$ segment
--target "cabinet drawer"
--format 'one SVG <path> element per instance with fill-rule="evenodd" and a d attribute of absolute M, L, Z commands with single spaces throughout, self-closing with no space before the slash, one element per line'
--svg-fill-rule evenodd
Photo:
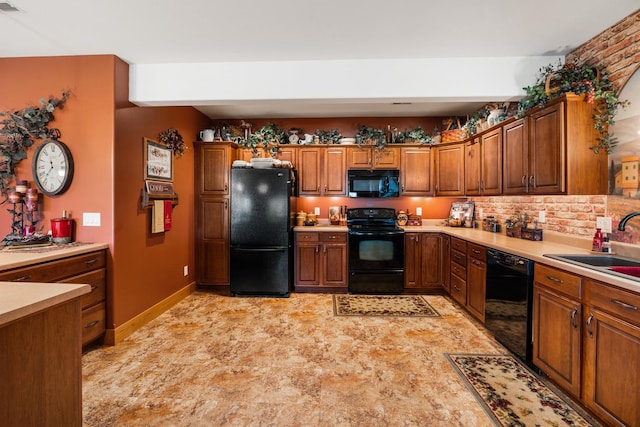
<path fill-rule="evenodd" d="M 451 273 L 457 276 L 461 279 L 465 281 L 466 281 L 466 266 L 459 264 L 455 262 L 451 262 Z"/>
<path fill-rule="evenodd" d="M 469 256 L 482 261 L 486 261 L 486 251 L 485 247 L 471 243 L 468 243 L 467 248 L 467 253 Z"/>
<path fill-rule="evenodd" d="M 0 281 L 55 282 L 65 278 L 77 275 L 93 270 L 105 267 L 105 251 L 99 251 L 86 254 L 75 256 L 65 259 L 47 262 L 32 266 L 14 269 L 0 273 Z"/>
<path fill-rule="evenodd" d="M 451 237 L 451 248 L 466 254 L 467 250 L 467 245 L 466 241 L 455 237 Z"/>
<path fill-rule="evenodd" d="M 322 242 L 326 242 L 331 243 L 335 242 L 346 243 L 347 239 L 347 233 L 341 232 L 322 232 L 318 233 Z"/>
<path fill-rule="evenodd" d="M 452 297 L 462 305 L 466 305 L 466 281 L 463 280 L 455 275 L 451 275 L 451 291 L 450 293 Z"/>
<path fill-rule="evenodd" d="M 580 299 L 582 298 L 582 281 L 581 277 L 575 275 L 555 268 L 539 264 L 535 264 L 534 279 L 536 283 L 558 291 L 568 296 Z"/>
<path fill-rule="evenodd" d="M 319 233 L 315 232 L 300 232 L 296 233 L 296 241 L 299 242 L 318 242 L 319 240 Z"/>
<path fill-rule="evenodd" d="M 82 344 L 84 345 L 93 341 L 100 337 L 104 334 L 106 322 L 105 305 L 103 302 L 94 306 L 88 308 L 82 311 Z"/>
<path fill-rule="evenodd" d="M 463 253 L 459 252 L 455 250 L 451 250 L 451 261 L 456 263 L 462 266 L 466 266 L 467 262 L 466 255 Z"/>
<path fill-rule="evenodd" d="M 89 284 L 91 287 L 91 292 L 82 296 L 81 299 L 81 305 L 83 309 L 98 303 L 104 301 L 106 296 L 105 287 L 105 268 L 76 276 L 63 280 L 63 283 Z"/>
<path fill-rule="evenodd" d="M 640 326 L 640 295 L 626 290 L 616 288 L 606 284 L 589 280 L 585 280 L 586 292 L 586 303 L 602 310 L 618 316 L 624 320 Z"/>

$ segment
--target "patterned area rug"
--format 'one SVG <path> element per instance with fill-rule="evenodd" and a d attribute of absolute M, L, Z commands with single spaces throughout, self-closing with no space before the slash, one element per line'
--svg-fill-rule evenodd
<path fill-rule="evenodd" d="M 446 354 L 449 361 L 490 416 L 501 426 L 600 426 L 545 384 L 534 374 L 512 356 L 504 355 Z"/>
<path fill-rule="evenodd" d="M 440 317 L 440 315 L 426 300 L 423 296 L 409 295 L 333 295 L 334 314 L 337 316 L 377 316 L 432 317 Z"/>

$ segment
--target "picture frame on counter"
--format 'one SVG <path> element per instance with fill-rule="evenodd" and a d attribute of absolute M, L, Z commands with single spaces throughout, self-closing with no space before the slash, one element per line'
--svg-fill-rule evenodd
<path fill-rule="evenodd" d="M 173 182 L 173 163 L 172 150 L 164 144 L 145 137 L 144 140 L 144 180 L 155 180 L 169 182 Z"/>

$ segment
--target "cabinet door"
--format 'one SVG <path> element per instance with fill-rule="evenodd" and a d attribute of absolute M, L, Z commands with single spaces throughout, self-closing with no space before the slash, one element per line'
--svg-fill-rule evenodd
<path fill-rule="evenodd" d="M 528 188 L 528 124 L 527 117 L 510 123 L 504 126 L 503 131 L 504 144 L 503 157 L 503 194 L 523 194 L 527 192 Z"/>
<path fill-rule="evenodd" d="M 279 146 L 278 151 L 275 158 L 283 161 L 287 161 L 291 162 L 294 167 L 297 167 L 297 155 L 298 149 L 285 145 Z"/>
<path fill-rule="evenodd" d="M 299 169 L 298 167 L 299 190 L 299 195 L 321 195 L 321 182 L 322 178 L 321 171 L 322 166 L 321 149 L 318 147 L 306 147 L 300 149 L 298 155 Z"/>
<path fill-rule="evenodd" d="M 480 321 L 484 323 L 485 315 L 486 287 L 486 265 L 485 248 L 474 244 L 468 243 L 468 250 L 467 273 L 467 302 L 466 307 L 469 312 Z"/>
<path fill-rule="evenodd" d="M 499 128 L 482 135 L 481 138 L 482 163 L 481 172 L 481 195 L 498 195 L 502 193 L 502 154 L 503 150 L 502 141 L 502 129 Z"/>
<path fill-rule="evenodd" d="M 640 425 L 640 349 L 640 327 L 623 321 L 594 308 L 588 308 L 585 329 L 584 400 L 587 407 L 605 421 L 607 425 L 620 425 L 636 426 Z"/>
<path fill-rule="evenodd" d="M 324 182 L 324 186 L 322 190 L 322 194 L 328 196 L 346 196 L 347 191 L 345 163 L 346 163 L 345 157 L 346 153 L 344 148 L 340 147 L 328 147 L 324 154 L 324 169 L 323 174 Z"/>
<path fill-rule="evenodd" d="M 536 112 L 530 116 L 529 131 L 529 168 L 530 172 L 529 179 L 529 193 L 547 194 L 560 193 L 565 192 L 565 183 L 564 168 L 565 160 L 564 113 L 564 103 L 560 102 Z"/>
<path fill-rule="evenodd" d="M 196 168 L 196 181 L 198 188 L 195 190 L 202 195 L 220 196 L 229 194 L 229 170 L 232 160 L 232 149 L 228 146 L 198 145 L 195 162 Z"/>
<path fill-rule="evenodd" d="M 400 156 L 399 149 L 386 147 L 383 149 L 373 149 L 374 167 L 380 169 L 398 169 L 400 166 Z"/>
<path fill-rule="evenodd" d="M 401 175 L 400 173 L 402 196 L 433 196 L 431 165 L 432 158 L 430 148 L 402 148 L 400 153 L 401 163 Z"/>
<path fill-rule="evenodd" d="M 295 247 L 295 286 L 318 286 L 320 283 L 320 243 L 297 243 Z"/>
<path fill-rule="evenodd" d="M 465 153 L 465 195 L 477 195 L 481 194 L 481 147 L 479 141 L 476 137 L 473 141 L 466 144 L 464 149 Z"/>
<path fill-rule="evenodd" d="M 533 363 L 556 382 L 566 391 L 575 397 L 580 399 L 581 357 L 581 330 L 582 308 L 581 304 L 574 300 L 564 297 L 540 287 L 536 283 L 534 287 L 533 340 Z"/>
<path fill-rule="evenodd" d="M 347 287 L 347 245 L 338 243 L 334 244 L 325 243 L 322 248 L 323 268 L 322 281 L 321 285 L 331 287 Z"/>
<path fill-rule="evenodd" d="M 442 240 L 440 235 L 437 233 L 423 233 L 422 236 L 423 240 L 422 245 L 422 278 L 423 286 L 432 289 L 441 289 L 442 285 L 441 252 Z"/>
<path fill-rule="evenodd" d="M 452 146 L 439 147 L 434 150 L 436 154 L 436 177 L 435 190 L 437 196 L 460 196 L 464 195 L 464 144 L 450 145 Z"/>
<path fill-rule="evenodd" d="M 351 147 L 347 148 L 347 169 L 368 169 L 372 168 L 372 151 L 370 147 L 366 146 L 367 147 Z"/>
<path fill-rule="evenodd" d="M 422 233 L 405 233 L 405 288 L 418 288 L 422 287 L 422 254 L 421 237 Z"/>
<path fill-rule="evenodd" d="M 199 204 L 199 209 L 197 221 L 198 226 L 197 235 L 198 283 L 205 284 L 229 284 L 229 219 L 228 198 L 216 198 L 214 199 L 202 199 Z"/>

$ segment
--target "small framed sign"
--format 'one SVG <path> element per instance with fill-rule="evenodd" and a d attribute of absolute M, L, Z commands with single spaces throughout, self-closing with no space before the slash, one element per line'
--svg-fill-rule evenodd
<path fill-rule="evenodd" d="M 145 171 L 144 180 L 158 180 L 171 182 L 173 177 L 173 164 L 172 151 L 170 148 L 163 144 L 148 138 L 144 138 L 144 163 Z"/>
<path fill-rule="evenodd" d="M 145 186 L 147 194 L 151 197 L 160 198 L 164 197 L 168 198 L 175 196 L 173 184 L 172 182 L 159 181 L 151 180 L 145 180 Z"/>

